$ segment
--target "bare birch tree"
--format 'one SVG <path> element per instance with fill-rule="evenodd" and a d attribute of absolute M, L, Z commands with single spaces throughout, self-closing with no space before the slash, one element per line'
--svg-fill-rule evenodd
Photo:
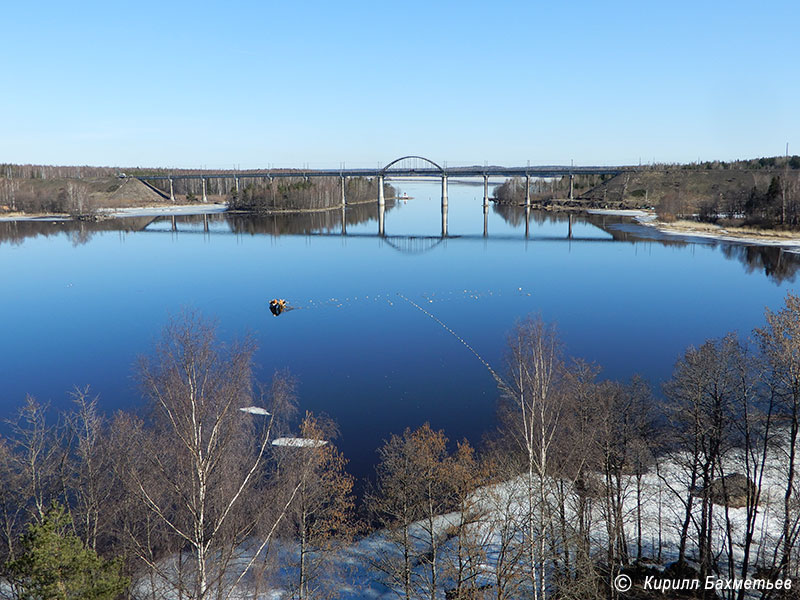
<path fill-rule="evenodd" d="M 193 314 L 186 314 L 166 327 L 153 357 L 141 359 L 139 377 L 146 398 L 150 401 L 149 428 L 139 428 L 134 447 L 140 458 L 129 463 L 126 475 L 133 489 L 156 523 L 160 524 L 190 555 L 188 562 L 190 580 L 185 583 L 190 597 L 199 600 L 230 597 L 274 535 L 295 496 L 296 488 L 275 507 L 269 501 L 269 454 L 276 407 L 286 403 L 286 397 L 261 398 L 261 405 L 254 406 L 251 366 L 253 345 L 247 342 L 225 349 L 217 339 L 214 327 Z M 141 551 L 139 555 L 162 579 L 171 580 L 168 569 L 153 556 Z M 292 392 L 287 386 L 275 385 L 283 396 Z M 258 540 L 243 554 L 243 544 L 250 539 Z M 151 535 L 151 527 L 137 529 L 139 535 Z M 138 540 L 137 547 L 148 548 L 147 541 Z M 184 583 L 182 571 L 178 579 Z M 183 561 L 182 551 L 177 560 Z"/>
<path fill-rule="evenodd" d="M 526 520 L 523 530 L 526 547 L 528 578 L 534 600 L 545 600 L 547 593 L 548 546 L 547 542 L 551 516 L 548 505 L 549 495 L 550 453 L 561 425 L 562 407 L 558 394 L 560 381 L 563 371 L 562 348 L 554 326 L 546 324 L 540 317 L 527 319 L 517 324 L 508 339 L 508 364 L 509 382 L 505 391 L 510 412 L 506 413 L 506 433 L 516 442 L 525 458 L 525 508 Z"/>

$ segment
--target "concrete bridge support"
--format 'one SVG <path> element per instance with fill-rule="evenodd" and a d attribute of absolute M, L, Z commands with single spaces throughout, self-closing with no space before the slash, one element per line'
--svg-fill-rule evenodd
<path fill-rule="evenodd" d="M 346 222 L 346 210 L 344 205 L 342 205 L 341 212 L 341 235 L 347 235 Z"/>
<path fill-rule="evenodd" d="M 531 203 L 530 190 L 530 176 L 526 174 L 526 181 L 525 202 L 525 207 L 529 207 Z"/>
<path fill-rule="evenodd" d="M 175 203 L 174 188 L 173 184 L 173 180 L 170 176 L 169 181 L 170 195 L 170 199 L 172 203 Z"/>
<path fill-rule="evenodd" d="M 483 232 L 483 236 L 488 236 L 488 217 L 489 207 L 488 184 L 488 175 L 484 175 L 484 185 L 483 208 L 484 225 Z"/>
<path fill-rule="evenodd" d="M 235 176 L 235 190 L 237 194 L 237 196 L 240 191 L 240 188 L 239 177 L 237 176 Z"/>
<path fill-rule="evenodd" d="M 381 236 L 385 235 L 385 207 L 384 184 L 384 176 L 379 174 L 378 179 L 378 234 Z"/>
<path fill-rule="evenodd" d="M 525 238 L 528 238 L 529 236 L 530 231 L 529 227 L 530 223 L 530 214 L 531 210 L 530 206 L 526 206 L 525 209 Z"/>
<path fill-rule="evenodd" d="M 448 200 L 447 179 L 447 175 L 442 175 L 442 191 L 441 204 L 442 226 L 442 237 L 447 237 L 448 233 Z"/>
<path fill-rule="evenodd" d="M 341 202 L 343 208 L 346 204 L 346 178 L 342 175 L 340 179 L 341 189 Z"/>
<path fill-rule="evenodd" d="M 203 204 L 208 202 L 207 191 L 207 187 L 206 178 L 202 178 L 202 200 Z"/>
<path fill-rule="evenodd" d="M 574 183 L 574 175 L 570 173 L 569 178 L 569 194 L 568 198 L 571 200 L 573 199 Z"/>

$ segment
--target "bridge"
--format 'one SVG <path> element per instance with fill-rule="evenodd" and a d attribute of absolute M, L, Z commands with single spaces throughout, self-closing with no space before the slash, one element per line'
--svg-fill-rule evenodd
<path fill-rule="evenodd" d="M 137 175 L 136 178 L 146 183 L 150 181 L 169 181 L 169 199 L 175 203 L 173 181 L 193 179 L 202 181 L 202 202 L 208 202 L 206 180 L 219 179 L 232 179 L 237 193 L 240 189 L 240 181 L 250 179 L 273 180 L 277 178 L 340 178 L 341 198 L 341 209 L 347 207 L 346 182 L 348 177 L 378 178 L 378 211 L 379 235 L 384 235 L 384 218 L 385 210 L 384 181 L 388 178 L 424 177 L 441 179 L 442 237 L 447 235 L 448 178 L 453 177 L 465 178 L 482 177 L 484 191 L 483 200 L 484 222 L 487 218 L 489 203 L 489 177 L 526 177 L 525 207 L 531 208 L 531 178 L 569 177 L 569 200 L 573 199 L 573 180 L 575 175 L 614 175 L 635 169 L 631 167 L 583 166 L 528 166 L 521 167 L 485 166 L 451 167 L 443 166 L 426 157 L 415 155 L 408 155 L 396 159 L 382 167 L 374 169 L 365 168 L 337 169 L 277 169 L 218 172 L 205 172 L 193 174 Z"/>

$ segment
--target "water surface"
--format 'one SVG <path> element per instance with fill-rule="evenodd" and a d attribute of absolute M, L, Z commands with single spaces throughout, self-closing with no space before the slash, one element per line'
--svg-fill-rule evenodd
<path fill-rule="evenodd" d="M 439 183 L 396 183 L 414 199 L 386 205 L 385 236 L 378 236 L 376 204 L 348 209 L 346 235 L 342 235 L 341 211 L 277 217 L 207 216 L 150 219 L 145 217 L 85 224 L 0 223 L 0 309 L 4 323 L 0 340 L 0 399 L 4 416 L 10 416 L 29 393 L 60 408 L 69 404 L 67 393 L 74 385 L 92 385 L 106 411 L 141 406 L 132 368 L 138 354 L 148 352 L 168 317 L 189 306 L 217 319 L 224 339 L 250 334 L 258 341 L 258 377 L 267 381 L 275 369 L 288 368 L 298 378 L 301 408 L 329 414 L 340 424 L 340 445 L 358 476 L 371 472 L 376 448 L 391 434 L 427 421 L 453 438 L 477 440 L 494 425 L 496 383 L 478 360 L 453 336 L 403 298 L 423 306 L 469 342 L 497 371 L 503 368 L 505 336 L 517 320 L 533 313 L 557 322 L 569 353 L 598 363 L 607 377 L 625 379 L 639 372 L 659 387 L 686 346 L 736 330 L 745 335 L 763 323 L 763 307 L 779 308 L 797 270 L 797 257 L 782 251 L 700 241 L 647 240 L 647 232 L 613 217 L 571 218 L 549 214 L 530 214 L 526 233 L 524 210 L 491 206 L 483 235 L 482 187 L 450 183 L 447 238 L 442 238 Z M 268 312 L 267 302 L 281 296 L 297 309 L 276 318 Z"/>

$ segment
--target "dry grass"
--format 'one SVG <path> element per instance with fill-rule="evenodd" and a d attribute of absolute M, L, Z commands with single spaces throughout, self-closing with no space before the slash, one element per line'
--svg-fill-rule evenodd
<path fill-rule="evenodd" d="M 685 233 L 692 233 L 707 234 L 718 236 L 749 238 L 756 238 L 764 240 L 787 241 L 796 239 L 800 240 L 800 232 L 796 232 L 781 230 L 755 228 L 743 226 L 729 227 L 722 227 L 714 224 L 683 220 L 679 220 L 670 223 L 658 222 L 658 228 L 667 231 L 671 231 Z"/>

